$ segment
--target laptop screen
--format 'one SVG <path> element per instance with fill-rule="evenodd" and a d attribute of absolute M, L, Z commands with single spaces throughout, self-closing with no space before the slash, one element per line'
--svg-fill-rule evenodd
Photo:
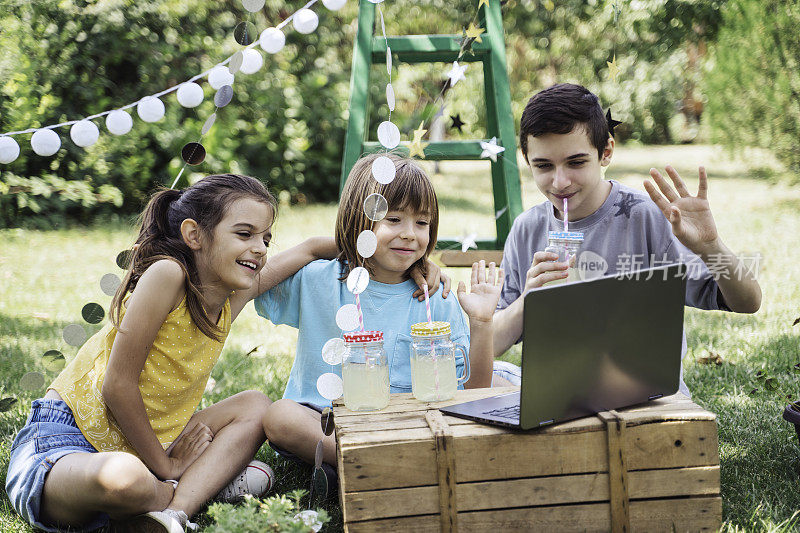
<path fill-rule="evenodd" d="M 533 291 L 526 295 L 524 303 L 522 365 L 522 384 L 520 398 L 520 425 L 524 428 L 536 427 L 542 422 L 567 420 L 640 403 L 659 396 L 674 394 L 679 386 L 685 291 L 685 266 L 671 265 L 617 276 L 604 277 L 585 282 L 558 285 Z"/>

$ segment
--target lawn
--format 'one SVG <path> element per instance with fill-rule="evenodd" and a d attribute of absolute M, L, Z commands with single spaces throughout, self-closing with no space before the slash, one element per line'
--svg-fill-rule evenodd
<path fill-rule="evenodd" d="M 756 151 L 734 161 L 719 149 L 702 146 L 621 147 L 607 175 L 639 189 L 648 168 L 672 162 L 689 181 L 689 190 L 696 190 L 696 164 L 706 163 L 711 178 L 709 196 L 720 232 L 731 250 L 745 254 L 761 253 L 759 277 L 764 295 L 762 308 L 755 316 L 688 310 L 686 319 L 689 353 L 684 363 L 686 381 L 697 403 L 718 414 L 722 482 L 724 530 L 793 530 L 797 525 L 792 516 L 800 507 L 798 442 L 793 427 L 780 418 L 787 393 L 796 400 L 800 391 L 800 373 L 793 372 L 793 364 L 800 362 L 798 339 L 800 325 L 791 326 L 800 313 L 800 189 L 769 180 L 748 178 L 748 174 L 761 173 L 773 164 Z M 11 441 L 27 416 L 30 400 L 44 394 L 44 386 L 29 390 L 21 386 L 38 384 L 20 378 L 31 372 L 41 372 L 49 383 L 56 375 L 43 364 L 42 354 L 55 348 L 70 360 L 78 350 L 60 336 L 66 325 L 79 322 L 90 335 L 102 326 L 83 323 L 80 312 L 85 303 L 97 302 L 107 310 L 110 298 L 100 290 L 100 278 L 107 273 L 123 274 L 114 262 L 118 252 L 129 246 L 135 233 L 129 224 L 115 223 L 53 231 L 0 230 L 0 397 L 16 397 L 19 401 L 8 411 L 0 414 L 0 472 L 4 480 Z M 280 397 L 291 366 L 297 335 L 295 330 L 263 321 L 249 305 L 235 324 L 202 402 L 203 407 L 241 390 L 260 389 L 274 399 Z M 440 237 L 461 237 L 474 232 L 483 238 L 494 234 L 494 220 L 487 163 L 453 163 L 441 164 L 441 173 L 434 178 L 441 203 Z M 285 249 L 312 235 L 332 235 L 336 205 L 282 206 L 275 226 L 272 253 Z M 276 491 L 283 492 L 308 485 L 309 471 L 279 461 L 266 445 L 257 457 L 273 465 L 280 478 Z M 4 492 L 0 498 L 0 531 L 31 531 L 11 510 Z M 542 200 L 534 186 L 524 178 L 523 202 L 526 209 Z M 341 516 L 335 501 L 324 506 L 334 516 L 329 529 L 341 529 Z M 754 375 L 763 368 L 779 389 L 771 392 Z M 467 277 L 464 269 L 446 270 L 456 280 Z M 518 363 L 518 347 L 505 356 Z M 208 516 L 199 518 L 202 525 L 210 523 Z M 719 363 L 703 364 L 713 358 Z"/>

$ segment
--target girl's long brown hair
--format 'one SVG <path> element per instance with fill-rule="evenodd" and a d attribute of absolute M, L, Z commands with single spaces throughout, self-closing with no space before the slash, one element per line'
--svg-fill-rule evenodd
<path fill-rule="evenodd" d="M 437 198 L 432 184 L 426 173 L 411 159 L 401 157 L 393 153 L 375 153 L 363 157 L 356 162 L 349 174 L 341 195 L 339 207 L 337 214 L 335 240 L 340 252 L 338 258 L 342 265 L 342 275 L 340 279 L 344 280 L 352 269 L 358 266 L 364 266 L 372 275 L 373 271 L 369 259 L 361 258 L 356 249 L 357 236 L 364 230 L 372 228 L 373 223 L 365 214 L 363 209 L 364 201 L 369 195 L 378 192 L 385 197 L 390 211 L 409 208 L 418 213 L 424 213 L 430 216 L 429 233 L 429 243 L 423 256 L 410 268 L 418 267 L 424 275 L 427 274 L 427 258 L 434 249 L 437 241 L 439 215 Z M 394 180 L 386 185 L 381 185 L 372 176 L 372 164 L 378 156 L 387 156 L 395 163 L 396 173 Z"/>
<path fill-rule="evenodd" d="M 140 217 L 140 230 L 134 245 L 130 266 L 111 303 L 110 316 L 113 324 L 119 329 L 123 300 L 128 293 L 133 291 L 144 272 L 158 260 L 169 259 L 178 263 L 184 272 L 187 307 L 193 322 L 206 336 L 218 341 L 222 339 L 221 330 L 207 314 L 202 304 L 202 294 L 194 254 L 182 238 L 180 228 L 183 221 L 190 218 L 196 221 L 204 235 L 212 240 L 214 230 L 224 216 L 229 206 L 238 199 L 249 198 L 269 204 L 274 221 L 277 205 L 275 199 L 260 181 L 251 177 L 234 174 L 209 175 L 184 190 L 162 189 L 154 194 Z"/>

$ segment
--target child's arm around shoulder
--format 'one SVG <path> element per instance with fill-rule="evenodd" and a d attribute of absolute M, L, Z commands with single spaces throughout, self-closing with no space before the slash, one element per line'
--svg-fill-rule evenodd
<path fill-rule="evenodd" d="M 717 284 L 727 306 L 733 311 L 743 313 L 754 313 L 760 308 L 762 293 L 754 274 L 741 267 L 741 260 L 724 243 L 718 233 L 707 197 L 707 175 L 704 167 L 699 167 L 699 186 L 697 196 L 692 196 L 681 178 L 673 167 L 666 165 L 666 171 L 674 185 L 674 189 L 656 169 L 651 169 L 650 174 L 658 186 L 658 190 L 649 180 L 644 182 L 645 189 L 670 223 L 675 237 L 708 265 L 714 263 Z"/>
<path fill-rule="evenodd" d="M 314 237 L 306 240 L 298 245 L 277 254 L 267 259 L 251 288 L 243 291 L 236 291 L 231 297 L 231 307 L 232 317 L 236 317 L 241 310 L 248 302 L 264 292 L 269 290 L 296 273 L 305 266 L 313 261 L 320 259 L 333 259 L 338 255 L 339 251 L 333 238 L 327 237 Z"/>
<path fill-rule="evenodd" d="M 465 384 L 465 388 L 473 388 L 490 387 L 492 382 L 492 373 L 494 357 L 493 342 L 493 315 L 500 297 L 504 277 L 502 269 L 496 269 L 495 264 L 490 262 L 488 270 L 483 260 L 472 265 L 470 293 L 466 292 L 465 284 L 460 281 L 457 291 L 457 295 L 460 305 L 469 317 L 470 337 L 469 357 L 471 370 L 469 379 Z"/>
<path fill-rule="evenodd" d="M 125 436 L 151 471 L 162 479 L 177 479 L 200 454 L 211 439 L 210 432 L 194 446 L 188 455 L 181 457 L 171 457 L 164 451 L 149 422 L 138 384 L 149 351 L 168 314 L 179 305 L 184 295 L 184 271 L 176 262 L 164 259 L 156 262 L 143 273 L 126 304 L 126 310 L 112 346 L 102 388 L 102 396 Z"/>

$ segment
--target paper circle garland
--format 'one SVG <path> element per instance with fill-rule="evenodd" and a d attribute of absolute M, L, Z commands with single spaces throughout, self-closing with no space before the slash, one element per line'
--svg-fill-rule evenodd
<path fill-rule="evenodd" d="M 315 12 L 307 8 L 303 8 L 294 13 L 293 23 L 295 30 L 302 34 L 310 34 L 317 28 L 319 20 Z"/>
<path fill-rule="evenodd" d="M 342 378 L 336 374 L 332 373 L 323 373 L 317 380 L 317 389 L 321 396 L 329 400 L 334 400 L 342 396 L 343 392 L 343 387 Z"/>
<path fill-rule="evenodd" d="M 386 215 L 388 211 L 388 204 L 385 198 L 380 193 L 373 193 L 366 198 L 364 202 L 363 209 L 366 216 L 371 220 L 376 222 L 382 220 Z"/>
<path fill-rule="evenodd" d="M 344 331 L 351 331 L 356 329 L 359 325 L 358 311 L 356 305 L 352 304 L 345 304 L 337 311 L 335 320 L 338 327 Z"/>
<path fill-rule="evenodd" d="M 206 151 L 202 144 L 197 142 L 192 142 L 185 144 L 181 151 L 181 156 L 185 163 L 189 165 L 197 165 L 203 162 L 206 155 Z"/>
<path fill-rule="evenodd" d="M 244 21 L 239 23 L 234 29 L 234 38 L 237 43 L 243 46 L 247 46 L 254 42 L 257 35 L 257 31 L 255 26 L 252 22 Z"/>
<path fill-rule="evenodd" d="M 108 273 L 103 275 L 100 281 L 100 287 L 103 293 L 109 296 L 114 296 L 117 289 L 121 283 L 121 281 L 119 277 L 112 273 Z"/>
<path fill-rule="evenodd" d="M 56 153 L 60 149 L 61 141 L 57 133 L 50 129 L 39 129 L 32 134 L 31 141 L 31 147 L 37 155 L 44 156 L 50 156 Z"/>
<path fill-rule="evenodd" d="M 228 64 L 228 68 L 231 74 L 235 74 L 240 71 L 243 61 L 244 56 L 242 51 L 236 51 L 231 58 Z"/>
<path fill-rule="evenodd" d="M 250 12 L 253 13 L 260 11 L 265 5 L 265 0 L 242 0 L 242 4 L 245 9 Z"/>
<path fill-rule="evenodd" d="M 390 111 L 394 111 L 396 103 L 395 95 L 393 87 L 390 82 L 386 87 L 386 94 L 387 104 L 390 110 Z"/>
<path fill-rule="evenodd" d="M 230 103 L 232 99 L 233 95 L 233 88 L 229 85 L 224 85 L 220 87 L 215 95 L 214 100 L 215 105 L 218 109 L 224 107 Z"/>
<path fill-rule="evenodd" d="M 256 49 L 249 48 L 242 51 L 243 59 L 242 65 L 240 70 L 244 74 L 252 74 L 260 70 L 263 65 L 263 57 Z"/>
<path fill-rule="evenodd" d="M 96 143 L 99 137 L 99 130 L 94 122 L 87 120 L 82 120 L 75 123 L 70 129 L 70 137 L 75 144 L 80 147 L 87 147 Z"/>
<path fill-rule="evenodd" d="M 355 267 L 349 274 L 346 281 L 347 289 L 353 294 L 360 294 L 367 288 L 370 279 L 368 271 L 363 267 Z"/>
<path fill-rule="evenodd" d="M 201 130 L 201 135 L 205 135 L 213 126 L 215 122 L 216 118 L 216 113 L 212 113 L 206 120 Z"/>
<path fill-rule="evenodd" d="M 390 121 L 384 121 L 378 126 L 377 133 L 379 142 L 386 148 L 391 150 L 399 145 L 400 141 L 400 132 L 398 127 Z"/>
<path fill-rule="evenodd" d="M 394 180 L 396 173 L 395 163 L 387 156 L 379 156 L 373 161 L 371 169 L 372 170 L 372 174 L 376 181 L 382 184 L 387 184 Z"/>
<path fill-rule="evenodd" d="M 375 252 L 377 248 L 377 236 L 373 231 L 366 229 L 359 234 L 356 242 L 358 254 L 365 259 L 371 257 Z"/>
<path fill-rule="evenodd" d="M 224 66 L 217 66 L 210 71 L 208 77 L 208 81 L 211 87 L 216 91 L 225 85 L 232 85 L 234 82 L 234 76 L 230 72 L 228 68 Z"/>
<path fill-rule="evenodd" d="M 105 313 L 101 305 L 96 303 L 88 303 L 83 307 L 81 312 L 83 318 L 87 323 L 94 324 L 101 322 L 105 315 Z"/>
<path fill-rule="evenodd" d="M 22 376 L 20 380 L 19 384 L 22 389 L 34 391 L 43 388 L 45 383 L 45 378 L 41 373 L 37 372 L 29 372 Z"/>
<path fill-rule="evenodd" d="M 306 510 L 300 512 L 295 515 L 294 519 L 297 520 L 298 518 L 307 526 L 311 529 L 312 533 L 318 533 L 324 525 L 320 519 L 317 512 L 313 510 Z M 321 492 L 320 490 L 315 490 L 315 494 Z"/>
<path fill-rule="evenodd" d="M 119 252 L 115 260 L 118 267 L 126 271 L 129 267 L 133 256 L 133 249 L 127 249 Z"/>
<path fill-rule="evenodd" d="M 273 27 L 264 30 L 260 36 L 260 45 L 263 50 L 271 54 L 274 54 L 280 51 L 285 45 L 285 36 L 281 30 Z"/>
<path fill-rule="evenodd" d="M 106 116 L 106 127 L 111 134 L 115 135 L 123 135 L 127 133 L 131 130 L 133 122 L 132 117 L 124 110 L 119 109 L 113 111 Z"/>
<path fill-rule="evenodd" d="M 61 352 L 57 350 L 49 350 L 43 354 L 41 361 L 46 370 L 53 372 L 60 372 L 64 367 L 66 362 L 65 358 Z"/>
<path fill-rule="evenodd" d="M 62 336 L 66 343 L 72 346 L 79 347 L 86 341 L 86 333 L 83 327 L 79 324 L 74 324 L 74 323 L 66 326 L 63 331 Z"/>
<path fill-rule="evenodd" d="M 20 153 L 20 148 L 18 143 L 12 138 L 8 136 L 2 136 L 0 139 L 0 164 L 7 164 L 16 160 Z"/>
<path fill-rule="evenodd" d="M 323 0 L 323 5 L 328 9 L 332 11 L 336 11 L 340 9 L 345 5 L 347 0 Z"/>
<path fill-rule="evenodd" d="M 159 98 L 152 96 L 146 96 L 139 101 L 136 107 L 137 109 L 137 113 L 142 120 L 149 123 L 153 123 L 158 121 L 164 116 L 165 110 L 164 104 Z"/>
<path fill-rule="evenodd" d="M 324 345 L 321 352 L 323 360 L 328 364 L 333 365 L 337 365 L 342 363 L 345 350 L 345 343 L 343 339 L 339 337 L 335 337 L 328 340 Z"/>
<path fill-rule="evenodd" d="M 185 82 L 180 85 L 176 94 L 178 102 L 180 105 L 186 108 L 194 108 L 201 104 L 204 98 L 203 88 L 198 84 L 194 82 Z"/>

